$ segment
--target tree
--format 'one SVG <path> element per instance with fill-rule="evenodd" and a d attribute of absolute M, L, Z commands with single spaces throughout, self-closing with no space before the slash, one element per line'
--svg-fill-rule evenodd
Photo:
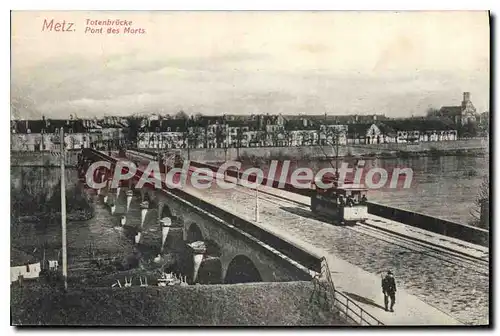
<path fill-rule="evenodd" d="M 175 119 L 187 119 L 189 118 L 187 114 L 182 110 L 181 110 L 175 114 Z"/>
<path fill-rule="evenodd" d="M 262 145 L 266 146 L 267 145 L 266 143 L 268 134 L 267 130 L 258 130 L 256 136 L 256 140 L 258 144 L 259 147 L 262 147 Z M 274 143 L 274 138 L 273 141 Z"/>
<path fill-rule="evenodd" d="M 188 148 L 197 148 L 198 140 L 198 135 L 195 133 L 197 131 L 193 132 L 189 132 L 187 136 L 188 144 Z"/>
<path fill-rule="evenodd" d="M 167 135 L 162 134 L 161 140 L 162 144 L 162 148 L 170 147 L 171 142 L 172 144 L 171 138 L 166 136 Z"/>
<path fill-rule="evenodd" d="M 471 224 L 482 228 L 489 229 L 489 202 L 490 198 L 489 183 L 489 178 L 487 174 L 483 179 L 482 184 L 480 185 L 478 194 L 475 201 L 474 206 L 471 210 L 470 213 L 473 219 Z"/>
<path fill-rule="evenodd" d="M 270 134 L 271 140 L 271 146 L 275 147 L 278 146 L 278 140 L 279 140 L 278 136 L 278 132 L 274 131 Z"/>
<path fill-rule="evenodd" d="M 237 157 L 238 161 L 240 157 L 240 147 L 242 147 L 242 142 L 244 135 L 241 127 L 239 127 L 237 128 L 236 137 L 236 143 Z"/>
<path fill-rule="evenodd" d="M 195 128 L 196 140 L 196 146 L 197 148 L 200 143 L 204 148 L 206 145 L 206 136 L 205 129 L 202 127 L 197 127 Z"/>
<path fill-rule="evenodd" d="M 208 130 L 206 130 L 206 148 L 209 148 L 210 144 L 214 144 L 213 143 L 216 138 L 215 134 L 211 132 L 208 132 Z"/>
<path fill-rule="evenodd" d="M 427 109 L 427 117 L 435 117 L 440 116 L 440 111 L 438 109 L 431 107 Z"/>
<path fill-rule="evenodd" d="M 339 147 L 340 137 L 343 131 L 337 127 L 328 127 L 325 125 L 320 125 L 319 132 L 319 138 L 318 142 L 323 153 L 327 158 L 328 156 L 324 150 L 323 145 L 331 146 L 332 151 L 335 155 L 336 159 L 336 163 L 335 167 L 330 163 L 333 168 L 337 169 L 338 165 Z M 321 139 L 321 135 L 325 135 L 323 139 Z"/>
<path fill-rule="evenodd" d="M 127 118 L 128 125 L 126 137 L 129 143 L 133 144 L 133 146 L 137 147 L 138 137 L 138 135 L 142 125 L 142 118 L 136 116 L 132 116 Z"/>
<path fill-rule="evenodd" d="M 222 148 L 222 147 L 226 148 L 227 146 L 225 141 L 227 138 L 227 131 L 220 126 L 216 128 L 216 147 L 218 148 Z"/>
<path fill-rule="evenodd" d="M 283 140 L 285 141 L 285 146 L 288 147 L 289 147 L 292 140 L 291 138 L 292 134 L 289 130 L 285 129 L 284 128 L 282 132 L 283 136 Z"/>
<path fill-rule="evenodd" d="M 459 130 L 459 134 L 461 137 L 465 137 L 467 138 L 472 137 L 476 137 L 478 133 L 478 125 L 472 121 L 461 126 Z"/>
<path fill-rule="evenodd" d="M 307 131 L 302 131 L 301 134 L 302 145 L 305 146 L 305 145 L 309 145 L 312 139 L 310 137 L 310 133 Z"/>

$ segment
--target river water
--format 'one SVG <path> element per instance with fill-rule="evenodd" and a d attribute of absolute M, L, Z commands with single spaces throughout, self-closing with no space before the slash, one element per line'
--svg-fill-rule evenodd
<path fill-rule="evenodd" d="M 69 260 L 89 257 L 89 247 L 91 243 L 99 248 L 97 252 L 102 258 L 111 255 L 125 255 L 132 252 L 133 245 L 129 238 L 114 228 L 119 225 L 117 220 L 112 217 L 107 209 L 95 199 L 95 216 L 88 221 L 74 221 L 68 220 L 67 226 L 68 238 L 68 256 Z M 39 202 L 47 201 L 42 198 L 53 195 L 60 180 L 60 168 L 27 167 L 11 167 L 11 192 L 13 198 L 23 190 L 29 190 L 30 194 L 43 195 Z M 28 252 L 31 249 L 37 248 L 36 256 L 41 253 L 40 246 L 47 245 L 47 254 L 52 254 L 59 249 L 61 238 L 60 224 L 55 221 L 36 225 L 32 223 L 24 223 L 20 225 L 11 225 L 11 237 L 14 245 Z M 66 169 L 67 197 L 79 182 L 76 170 Z M 13 212 L 18 213 L 22 216 L 30 213 L 27 204 L 12 204 Z M 51 255 L 47 255 L 48 258 L 55 257 Z M 59 211 L 60 207 L 54 211 Z"/>
<path fill-rule="evenodd" d="M 469 224 L 473 218 L 471 213 L 477 206 L 475 205 L 481 185 L 485 177 L 489 176 L 489 165 L 488 158 L 484 157 L 460 156 L 444 156 L 440 157 L 424 157 L 408 159 L 376 160 L 371 163 L 375 166 L 391 169 L 394 165 L 409 167 L 413 170 L 413 182 L 411 188 L 407 189 L 402 188 L 373 190 L 370 196 L 371 200 L 384 204 L 417 212 L 465 224 Z"/>

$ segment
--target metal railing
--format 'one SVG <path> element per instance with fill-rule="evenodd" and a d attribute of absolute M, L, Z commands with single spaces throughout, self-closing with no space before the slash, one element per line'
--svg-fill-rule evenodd
<path fill-rule="evenodd" d="M 357 325 L 368 325 L 370 326 L 383 325 L 383 323 L 365 310 L 347 296 L 337 290 L 331 277 L 331 273 L 325 257 L 321 257 L 321 271 L 319 275 L 320 279 L 323 280 L 324 286 L 320 282 L 320 287 L 327 291 L 331 298 L 329 303 L 332 310 L 336 311 L 347 320 Z"/>

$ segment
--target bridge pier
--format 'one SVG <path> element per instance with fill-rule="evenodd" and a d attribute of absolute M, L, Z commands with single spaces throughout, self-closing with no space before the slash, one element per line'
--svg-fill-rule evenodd
<path fill-rule="evenodd" d="M 129 179 L 127 183 L 128 190 L 132 191 L 134 187 L 133 180 L 131 179 Z"/>
<path fill-rule="evenodd" d="M 161 247 L 160 251 L 163 252 L 164 250 L 164 246 L 167 239 L 170 228 L 172 226 L 172 222 L 170 218 L 168 217 L 166 217 L 162 219 L 161 218 L 160 222 L 162 230 L 162 234 Z"/>
<path fill-rule="evenodd" d="M 130 209 L 131 202 L 133 197 L 133 191 L 131 190 L 127 190 L 126 195 L 126 213 L 128 213 Z"/>
<path fill-rule="evenodd" d="M 110 207 L 111 215 L 114 215 L 116 211 L 116 204 L 112 201 L 111 200 Z"/>
<path fill-rule="evenodd" d="M 115 188 L 110 188 L 112 187 L 108 188 L 108 194 L 110 199 L 112 199 L 115 195 L 116 193 Z"/>
<path fill-rule="evenodd" d="M 105 174 L 100 168 L 98 172 L 99 182 L 102 183 L 105 181 Z M 97 190 L 97 195 L 100 195 L 102 191 L 101 192 L 101 188 L 100 188 L 98 189 Z"/>
<path fill-rule="evenodd" d="M 112 186 L 111 188 L 112 182 L 112 178 L 110 175 L 107 180 L 106 185 L 108 193 L 112 193 L 111 192 Z"/>
<path fill-rule="evenodd" d="M 100 181 L 101 183 L 105 182 L 106 174 L 104 170 L 103 169 L 99 169 L 99 175 Z"/>
<path fill-rule="evenodd" d="M 145 201 L 144 201 L 140 203 L 141 213 L 141 229 L 144 225 L 144 224 L 149 207 L 149 202 Z"/>
<path fill-rule="evenodd" d="M 195 284 L 197 280 L 199 270 L 205 255 L 206 251 L 206 246 L 204 242 L 202 241 L 197 241 L 188 245 L 192 251 L 193 255 L 193 271 L 192 280 L 193 284 Z"/>
<path fill-rule="evenodd" d="M 138 231 L 135 236 L 134 238 L 136 246 L 137 245 L 141 242 L 140 241 L 142 232 L 140 231 Z"/>

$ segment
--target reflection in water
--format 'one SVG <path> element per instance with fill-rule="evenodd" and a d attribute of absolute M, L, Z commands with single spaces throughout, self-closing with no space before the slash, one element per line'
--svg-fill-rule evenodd
<path fill-rule="evenodd" d="M 123 230 L 119 231 L 114 229 L 117 224 L 104 206 L 97 201 L 94 217 L 86 221 L 67 221 L 68 256 L 70 263 L 72 259 L 87 258 L 89 245 L 92 241 L 95 246 L 99 246 L 98 256 L 103 257 L 132 254 L 134 246 Z M 60 223 L 57 218 L 49 219 L 44 219 L 39 223 L 24 222 L 19 223 L 15 217 L 11 221 L 11 234 L 12 244 L 26 251 L 32 251 L 36 249 L 37 253 L 41 253 L 41 247 L 46 246 L 48 253 L 60 250 L 61 234 Z M 40 202 L 57 192 L 60 179 L 60 168 L 14 167 L 11 170 L 11 190 L 13 194 L 29 189 L 32 194 L 36 196 L 42 195 Z M 76 170 L 67 169 L 66 174 L 67 187 L 67 196 L 71 196 L 68 192 L 74 188 L 78 181 Z M 22 202 L 18 202 L 19 211 L 12 211 L 24 215 L 27 211 L 23 206 Z M 60 211 L 60 208 L 50 210 Z"/>
<path fill-rule="evenodd" d="M 409 167 L 413 169 L 413 186 L 408 189 L 384 189 L 371 191 L 371 199 L 377 202 L 418 212 L 466 224 L 472 219 L 470 213 L 475 206 L 475 202 L 484 176 L 489 174 L 487 158 L 481 157 L 472 157 L 446 156 L 437 158 L 425 157 L 402 160 L 398 160 L 398 166 Z M 389 160 L 378 160 L 374 164 L 380 167 L 391 168 L 395 164 Z"/>

